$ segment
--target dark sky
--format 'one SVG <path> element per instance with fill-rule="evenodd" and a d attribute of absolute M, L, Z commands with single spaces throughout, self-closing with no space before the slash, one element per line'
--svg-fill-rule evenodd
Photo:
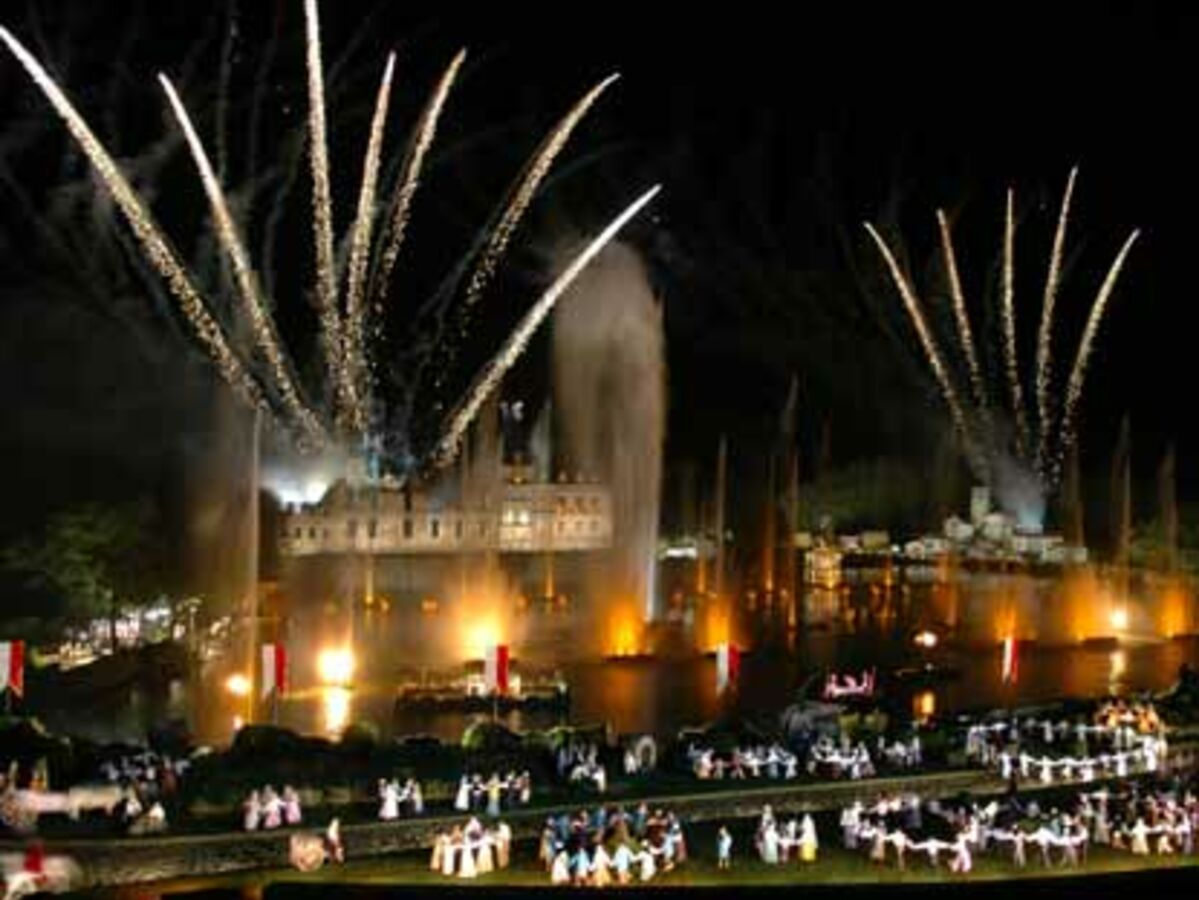
<path fill-rule="evenodd" d="M 801 430 L 812 452 L 827 421 L 836 461 L 889 454 L 920 461 L 945 431 L 945 417 L 859 223 L 870 217 L 902 231 L 920 284 L 936 286 L 934 208 L 944 205 L 954 217 L 971 307 L 980 318 L 993 281 L 1005 186 L 1018 188 L 1021 223 L 1018 256 L 1022 353 L 1028 357 L 1057 203 L 1071 164 L 1081 165 L 1062 310 L 1058 360 L 1067 360 L 1104 269 L 1130 228 L 1144 229 L 1100 337 L 1084 407 L 1084 466 L 1102 474 L 1121 414 L 1132 414 L 1137 471 L 1149 477 L 1167 440 L 1177 440 L 1184 493 L 1199 494 L 1187 395 L 1192 347 L 1192 215 L 1199 197 L 1192 109 L 1197 18 L 1150 4 L 804 4 L 783 10 L 777 4 L 555 4 L 545 13 L 492 3 L 485 12 L 342 0 L 323 4 L 334 123 L 333 153 L 357 173 L 365 118 L 386 50 L 400 49 L 396 116 L 410 121 L 436 73 L 461 44 L 473 54 L 447 116 L 442 155 L 414 233 L 428 235 L 411 266 L 418 296 L 433 286 L 555 116 L 599 77 L 618 70 L 624 77 L 577 134 L 497 289 L 511 310 L 527 295 L 555 224 L 594 225 L 654 181 L 666 185 L 654 217 L 630 233 L 647 254 L 665 301 L 671 389 L 670 459 L 710 463 L 716 434 L 727 429 L 746 461 L 771 442 L 791 372 L 805 385 Z M 0 399 L 5 415 L 0 454 L 21 517 L 80 494 L 110 495 L 170 484 L 212 433 L 204 398 L 210 378 L 132 267 L 109 275 L 124 299 L 88 296 L 22 211 L 14 185 L 43 213 L 56 186 L 81 171 L 60 163 L 65 142 L 43 101 L 8 55 L 0 56 L 0 157 L 14 182 L 0 187 Z M 171 72 L 210 125 L 226 24 L 225 4 L 86 3 L 7 3 L 2 20 L 64 77 L 68 90 L 123 157 L 144 153 L 168 128 L 153 74 Z M 246 164 L 249 101 L 273 35 L 279 39 L 267 81 L 261 159 L 277 162 L 303 111 L 300 0 L 245 0 L 233 44 L 230 172 Z M 177 152 L 154 175 L 156 209 L 177 241 L 194 246 L 198 186 Z M 293 210 L 284 223 L 276 263 L 280 285 L 303 284 L 312 263 Z M 472 352 L 481 359 L 498 335 L 484 331 Z M 352 178 L 337 189 L 342 211 L 350 209 Z M 456 236 L 448 256 L 435 245 L 442 234 Z M 66 224 L 88 224 L 77 210 Z"/>

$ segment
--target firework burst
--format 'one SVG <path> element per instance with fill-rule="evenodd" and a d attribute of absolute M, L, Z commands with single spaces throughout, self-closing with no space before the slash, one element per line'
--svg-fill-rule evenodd
<path fill-rule="evenodd" d="M 280 335 L 220 181 L 178 93 L 164 75 L 160 81 L 198 171 L 211 210 L 217 240 L 230 265 L 242 312 L 250 327 L 256 352 L 240 354 L 154 218 L 90 127 L 40 63 L 8 30 L 0 27 L 0 38 L 50 102 L 110 193 L 148 261 L 163 279 L 201 346 L 236 394 L 305 450 L 335 444 L 351 449 L 373 442 L 371 415 L 375 373 L 368 350 L 368 330 L 377 337 L 391 275 L 402 247 L 424 163 L 435 138 L 438 123 L 466 54 L 458 52 L 434 89 L 410 138 L 394 191 L 380 214 L 379 179 L 395 59 L 389 55 L 378 91 L 365 154 L 355 216 L 349 228 L 349 252 L 344 274 L 339 272 L 335 244 L 320 24 L 316 0 L 304 0 L 308 108 L 307 133 L 312 193 L 312 229 L 315 263 L 315 294 L 326 391 L 320 403 L 308 400 Z M 447 423 L 445 433 L 435 446 L 434 462 L 450 462 L 475 413 L 518 357 L 556 301 L 587 264 L 658 192 L 654 187 L 625 210 L 557 276 L 481 374 Z M 540 185 L 580 121 L 617 76 L 610 76 L 591 89 L 546 136 L 525 168 L 501 215 L 488 234 L 465 289 L 464 310 L 478 303 Z M 376 239 L 376 216 L 387 219 Z"/>
<path fill-rule="evenodd" d="M 1060 479 L 1062 455 L 1075 445 L 1077 416 L 1092 347 L 1126 258 L 1139 234 L 1133 231 L 1113 261 L 1091 307 L 1066 387 L 1060 420 L 1055 420 L 1052 371 L 1052 342 L 1056 301 L 1060 287 L 1067 223 L 1078 168 L 1069 175 L 1055 231 L 1044 292 L 1033 376 L 1037 405 L 1035 445 L 1025 413 L 1016 342 L 1014 241 L 1015 233 L 1014 191 L 1007 191 L 1002 244 L 1001 313 L 1003 364 L 1015 427 L 1014 447 L 1007 446 L 992 417 L 992 392 L 978 359 L 948 223 L 940 210 L 937 215 L 958 336 L 975 403 L 966 406 L 925 317 L 915 289 L 896 261 L 895 255 L 870 223 L 865 226 L 880 252 L 917 335 L 976 475 L 991 484 L 1005 461 L 1012 457 L 1046 489 L 1054 489 Z"/>

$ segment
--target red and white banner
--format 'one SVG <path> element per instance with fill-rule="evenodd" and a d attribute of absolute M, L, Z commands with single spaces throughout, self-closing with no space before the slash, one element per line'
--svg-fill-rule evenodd
<path fill-rule="evenodd" d="M 9 690 L 19 696 L 23 695 L 24 689 L 24 655 L 25 649 L 24 642 L 20 640 L 0 642 L 0 691 Z"/>
<path fill-rule="evenodd" d="M 279 697 L 286 693 L 288 681 L 287 655 L 285 646 L 278 644 L 264 644 L 261 651 L 262 669 L 261 696 L 265 698 L 275 692 Z"/>
<path fill-rule="evenodd" d="M 1002 679 L 1004 683 L 1015 683 L 1018 678 L 1018 663 L 1017 642 L 1015 638 L 1010 636 L 1003 639 L 1002 668 Z"/>
<path fill-rule="evenodd" d="M 740 670 L 741 654 L 737 647 L 728 643 L 723 643 L 718 646 L 716 656 L 716 686 L 718 694 L 723 693 L 738 679 Z"/>
<path fill-rule="evenodd" d="M 494 645 L 488 649 L 485 658 L 485 682 L 488 691 L 500 694 L 506 694 L 509 686 L 509 649 L 507 645 Z"/>

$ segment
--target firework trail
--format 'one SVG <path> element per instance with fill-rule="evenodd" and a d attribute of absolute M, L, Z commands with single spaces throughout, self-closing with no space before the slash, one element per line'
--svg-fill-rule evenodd
<path fill-rule="evenodd" d="M 549 314 L 558 300 L 588 264 L 615 236 L 637 214 L 660 192 L 662 186 L 656 185 L 640 196 L 618 216 L 571 261 L 528 311 L 496 355 L 490 360 L 476 378 L 463 403 L 458 406 L 448 419 L 443 435 L 435 451 L 435 460 L 440 467 L 450 464 L 457 454 L 466 430 L 485 401 L 496 388 L 506 373 L 519 358 L 538 327 Z"/>
<path fill-rule="evenodd" d="M 1018 365 L 1014 301 L 1014 240 L 1015 226 L 1013 189 L 1009 188 L 1007 192 L 1004 224 L 1001 303 L 1005 365 L 1016 429 L 1017 451 L 1022 458 L 1028 453 L 1029 434 L 1027 418 L 1023 400 Z"/>
<path fill-rule="evenodd" d="M 349 370 L 352 407 L 350 413 L 354 429 L 361 433 L 367 429 L 367 402 L 370 372 L 365 353 L 364 319 L 367 312 L 364 293 L 370 254 L 381 152 L 396 54 L 391 53 L 379 89 L 366 152 L 356 215 L 352 230 L 347 279 L 345 323 L 343 338 L 343 358 Z"/>
<path fill-rule="evenodd" d="M 1051 378 L 1051 349 L 1054 306 L 1061 273 L 1061 265 L 1070 205 L 1078 169 L 1076 165 L 1070 172 L 1064 194 L 1054 237 L 1044 293 L 1041 319 L 1038 334 L 1036 365 L 1036 386 L 1038 415 L 1038 443 L 1036 457 L 1036 466 L 1039 471 L 1043 468 L 1048 447 L 1050 430 L 1052 426 L 1050 404 Z"/>
<path fill-rule="evenodd" d="M 466 56 L 466 50 L 460 50 L 451 62 L 430 98 L 418 122 L 411 145 L 403 164 L 393 202 L 390 220 L 383 238 L 382 249 L 374 279 L 373 297 L 376 317 L 380 314 L 388 293 L 390 278 L 402 246 L 413 200 L 419 185 L 424 160 L 435 138 L 437 126 L 444 106 Z"/>
<path fill-rule="evenodd" d="M 890 273 L 916 330 L 922 346 L 948 405 L 954 424 L 964 443 L 972 466 L 980 477 L 986 473 L 986 467 L 976 449 L 966 416 L 932 333 L 929 329 L 913 289 L 903 273 L 889 247 L 873 225 L 868 222 L 864 225 L 883 256 Z"/>
<path fill-rule="evenodd" d="M 329 170 L 320 32 L 316 0 L 305 0 L 307 89 L 309 105 L 308 118 L 309 155 L 313 189 L 313 227 L 316 261 L 316 294 L 321 326 L 320 333 L 328 370 L 333 381 L 336 414 L 339 426 L 344 427 L 352 390 L 342 353 L 341 324 L 338 306 L 332 219 L 333 215 Z"/>
<path fill-rule="evenodd" d="M 1060 434 L 1060 448 L 1062 452 L 1070 449 L 1075 439 L 1074 431 L 1077 406 L 1082 394 L 1088 363 L 1094 341 L 1103 317 L 1105 310 L 1128 254 L 1139 237 L 1139 230 L 1134 230 L 1128 237 L 1113 261 L 1099 290 L 1085 326 L 1068 383 Z M 1060 458 L 1055 463 L 1055 473 L 1060 467 Z"/>
<path fill-rule="evenodd" d="M 164 75 L 160 74 L 158 79 L 167 96 L 175 116 L 184 134 L 210 204 L 219 240 L 232 265 L 235 282 L 246 306 L 255 339 L 270 368 L 274 383 L 289 414 L 311 438 L 319 438 L 323 430 L 315 416 L 302 400 L 276 333 L 272 319 L 253 272 L 249 257 L 232 218 L 224 193 L 192 122 L 174 87 Z"/>
<path fill-rule="evenodd" d="M 231 348 L 218 322 L 213 318 L 163 234 L 109 154 L 73 105 L 40 64 L 7 29 L 0 27 L 1 38 L 54 108 L 105 185 L 127 222 L 151 265 L 165 281 L 204 349 L 214 362 L 223 378 L 246 403 L 264 413 L 269 422 L 275 419 L 268 400 L 258 383 Z"/>
<path fill-rule="evenodd" d="M 986 417 L 987 399 L 985 386 L 975 349 L 973 337 L 955 254 L 949 223 L 943 211 L 937 209 L 936 214 L 938 222 L 949 283 L 952 302 L 961 345 L 968 367 L 976 404 L 981 413 Z"/>
<path fill-rule="evenodd" d="M 558 155 L 564 147 L 574 129 L 606 89 L 619 78 L 619 74 L 613 74 L 595 86 L 575 104 L 544 140 L 524 172 L 496 227 L 492 230 L 466 288 L 462 308 L 466 316 L 478 301 L 494 273 L 499 261 L 541 182 L 548 173 Z"/>

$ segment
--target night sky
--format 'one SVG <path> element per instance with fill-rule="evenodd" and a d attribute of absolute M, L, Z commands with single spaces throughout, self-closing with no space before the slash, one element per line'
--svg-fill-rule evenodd
<path fill-rule="evenodd" d="M 410 123 L 436 75 L 460 45 L 473 54 L 454 98 L 414 220 L 411 257 L 398 276 L 415 305 L 434 290 L 544 131 L 586 87 L 613 70 L 624 76 L 580 128 L 509 257 L 493 305 L 463 351 L 465 361 L 484 359 L 544 277 L 545 250 L 561 227 L 592 228 L 654 181 L 666 187 L 653 216 L 628 232 L 648 260 L 666 307 L 671 409 L 667 466 L 711 465 L 717 434 L 729 432 L 743 485 L 758 477 L 793 373 L 800 378 L 804 458 L 815 458 L 827 432 L 832 466 L 885 455 L 920 465 L 945 437 L 946 418 L 905 318 L 860 224 L 870 218 L 907 243 L 907 259 L 937 318 L 945 311 L 935 254 L 937 206 L 951 214 L 976 330 L 993 311 L 1004 192 L 1010 182 L 1018 190 L 1017 305 L 1023 358 L 1029 358 L 1057 205 L 1071 164 L 1080 164 L 1056 349 L 1061 376 L 1104 270 L 1131 227 L 1143 230 L 1100 337 L 1083 406 L 1083 465 L 1102 479 L 1121 415 L 1132 416 L 1134 465 L 1146 489 L 1167 440 L 1177 442 L 1182 494 L 1199 500 L 1190 397 L 1193 215 L 1199 201 L 1192 89 L 1198 18 L 1144 4 L 1018 4 L 924 5 L 808 4 L 786 11 L 735 4 L 658 9 L 657 4 L 558 4 L 549 12 L 431 12 L 407 3 L 324 3 L 334 163 L 341 223 L 351 206 L 374 89 L 388 48 L 399 49 L 395 121 Z M 95 228 L 87 201 L 63 209 L 62 184 L 79 184 L 82 168 L 41 96 L 11 58 L 0 54 L 0 341 L 0 470 L 6 474 L 6 535 L 71 499 L 166 491 L 213 436 L 211 375 L 147 280 L 116 251 L 102 278 L 64 260 L 90 255 Z M 202 196 L 168 121 L 153 76 L 160 68 L 177 79 L 207 138 L 215 122 L 221 54 L 230 32 L 224 3 L 164 3 L 8 3 L 0 18 L 48 64 L 120 157 L 138 157 L 157 213 L 186 254 L 201 253 Z M 264 70 L 258 168 L 279 163 L 304 112 L 300 0 L 246 1 L 238 15 L 232 53 L 228 172 L 234 183 L 246 177 L 253 87 Z M 280 226 L 274 269 L 283 325 L 300 348 L 311 344 L 311 323 L 300 298 L 312 268 L 303 226 L 307 190 L 303 170 Z M 83 237 L 60 255 L 23 202 L 47 221 Z M 534 348 L 517 384 L 545 365 L 544 342 Z M 265 217 L 256 216 L 250 242 L 261 247 Z"/>

